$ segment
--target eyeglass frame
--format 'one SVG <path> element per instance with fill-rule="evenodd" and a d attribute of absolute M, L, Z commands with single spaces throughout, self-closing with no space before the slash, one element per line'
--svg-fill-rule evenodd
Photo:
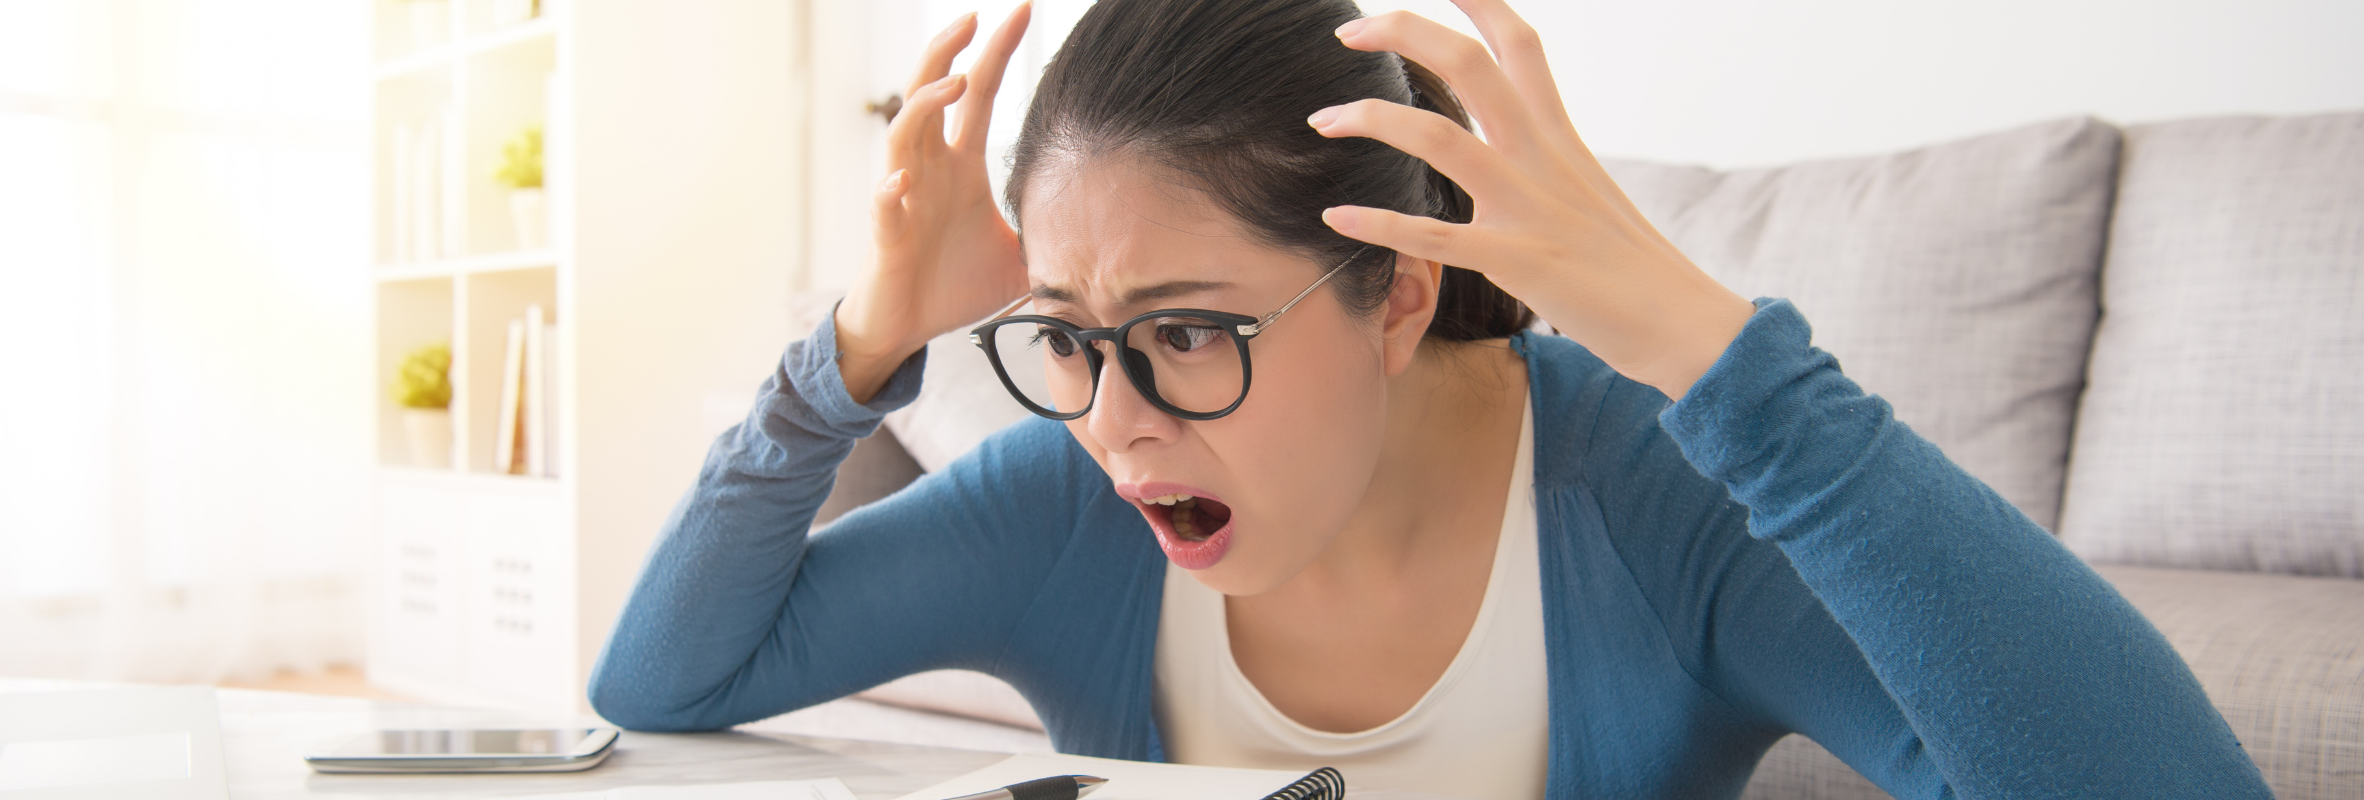
<path fill-rule="evenodd" d="M 1252 385 L 1253 361 L 1248 349 L 1248 342 L 1266 330 L 1285 313 L 1372 249 L 1367 245 L 1347 257 L 1277 309 L 1260 317 L 1206 309 L 1172 308 L 1149 311 L 1114 327 L 1086 328 L 1050 316 L 1012 314 L 1035 298 L 1029 292 L 968 333 L 970 342 L 984 352 L 1006 390 L 1023 406 L 1037 415 L 1057 421 L 1069 421 L 1080 418 L 1096 406 L 1096 396 L 1106 357 L 1092 341 L 1107 341 L 1121 353 L 1140 353 L 1125 343 L 1133 326 L 1156 317 L 1200 317 L 1229 327 L 1242 364 L 1241 391 L 1229 406 L 1214 412 L 1189 412 L 1166 401 L 1155 389 L 1154 369 L 1145 356 L 1119 358 L 1123 373 L 1145 400 L 1166 414 L 1194 421 L 1207 421 L 1227 416 L 1243 404 Z M 1038 405 L 1017 388 L 990 337 L 997 327 L 1024 321 L 1057 327 L 1074 339 L 1085 356 L 1091 376 L 1093 400 L 1077 411 L 1062 414 Z"/>

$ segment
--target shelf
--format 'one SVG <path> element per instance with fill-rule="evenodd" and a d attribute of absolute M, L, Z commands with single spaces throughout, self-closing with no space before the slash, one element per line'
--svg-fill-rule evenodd
<path fill-rule="evenodd" d="M 558 261 L 557 251 L 550 249 L 526 250 L 402 264 L 381 264 L 373 272 L 379 282 L 387 282 L 461 276 L 553 267 Z"/>
<path fill-rule="evenodd" d="M 409 77 L 469 57 L 495 51 L 522 43 L 552 37 L 557 28 L 554 18 L 547 15 L 524 22 L 508 25 L 454 44 L 413 52 L 381 62 L 373 70 L 374 77 L 381 82 Z"/>
<path fill-rule="evenodd" d="M 551 36 L 556 30 L 555 20 L 549 14 L 520 23 L 510 24 L 471 38 L 462 44 L 462 54 L 473 55 L 497 50 L 524 42 Z"/>
<path fill-rule="evenodd" d="M 380 81 L 403 79 L 448 64 L 456 59 L 456 48 L 447 46 L 410 53 L 381 63 L 373 69 L 374 77 Z"/>

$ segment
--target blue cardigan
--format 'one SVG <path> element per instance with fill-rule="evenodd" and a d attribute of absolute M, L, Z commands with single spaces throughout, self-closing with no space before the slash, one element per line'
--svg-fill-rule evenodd
<path fill-rule="evenodd" d="M 1806 321 L 1786 301 L 1764 299 L 1743 332 L 1680 403 L 1621 376 L 1568 338 L 1523 333 L 1510 341 L 1528 367 L 1534 415 L 1534 476 L 1549 678 L 1549 797 L 1736 798 L 1767 747 L 1791 731 L 1808 735 L 1896 797 L 2271 797 L 2258 771 L 2167 641 L 2103 580 L 2007 502 L 1893 417 L 1886 401 L 1863 393 L 1811 339 Z M 1164 559 L 1144 521 L 1062 425 L 1032 418 L 1003 430 L 954 464 L 808 535 L 808 527 L 852 444 L 917 393 L 926 353 L 914 354 L 870 404 L 852 402 L 833 362 L 833 325 L 788 349 L 748 419 L 716 441 L 692 490 L 672 513 L 590 681 L 590 701 L 607 720 L 641 731 L 718 729 L 834 699 L 913 672 L 943 668 L 975 669 L 1009 681 L 1032 703 L 1061 752 L 1162 761 L 1151 691 Z"/>

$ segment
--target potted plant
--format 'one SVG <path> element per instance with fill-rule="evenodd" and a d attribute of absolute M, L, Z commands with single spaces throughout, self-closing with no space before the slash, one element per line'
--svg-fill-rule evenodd
<path fill-rule="evenodd" d="M 453 427 L 449 407 L 453 391 L 449 376 L 451 352 L 448 344 L 439 343 L 414 350 L 403 359 L 394 378 L 392 389 L 393 399 L 401 409 L 408 448 L 413 465 L 424 468 L 452 469 Z"/>
<path fill-rule="evenodd" d="M 547 246 L 547 208 L 544 195 L 543 134 L 541 126 L 526 127 L 504 144 L 502 162 L 493 177 L 495 181 L 510 188 L 510 204 L 516 231 L 518 249 L 529 250 Z"/>

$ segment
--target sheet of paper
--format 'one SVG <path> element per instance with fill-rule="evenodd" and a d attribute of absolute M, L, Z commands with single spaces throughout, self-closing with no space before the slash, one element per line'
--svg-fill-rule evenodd
<path fill-rule="evenodd" d="M 1020 754 L 980 770 L 907 795 L 897 800 L 939 800 L 986 791 L 1021 782 L 1056 775 L 1088 775 L 1106 778 L 1109 782 L 1089 796 L 1087 800 L 1259 800 L 1303 777 L 1299 772 L 1203 767 L 1094 758 L 1085 756 Z"/>
<path fill-rule="evenodd" d="M 534 795 L 513 800 L 857 800 L 848 788 L 839 780 L 832 778 L 823 780 L 754 782 L 677 786 L 641 786 L 617 788 L 594 792 Z"/>

